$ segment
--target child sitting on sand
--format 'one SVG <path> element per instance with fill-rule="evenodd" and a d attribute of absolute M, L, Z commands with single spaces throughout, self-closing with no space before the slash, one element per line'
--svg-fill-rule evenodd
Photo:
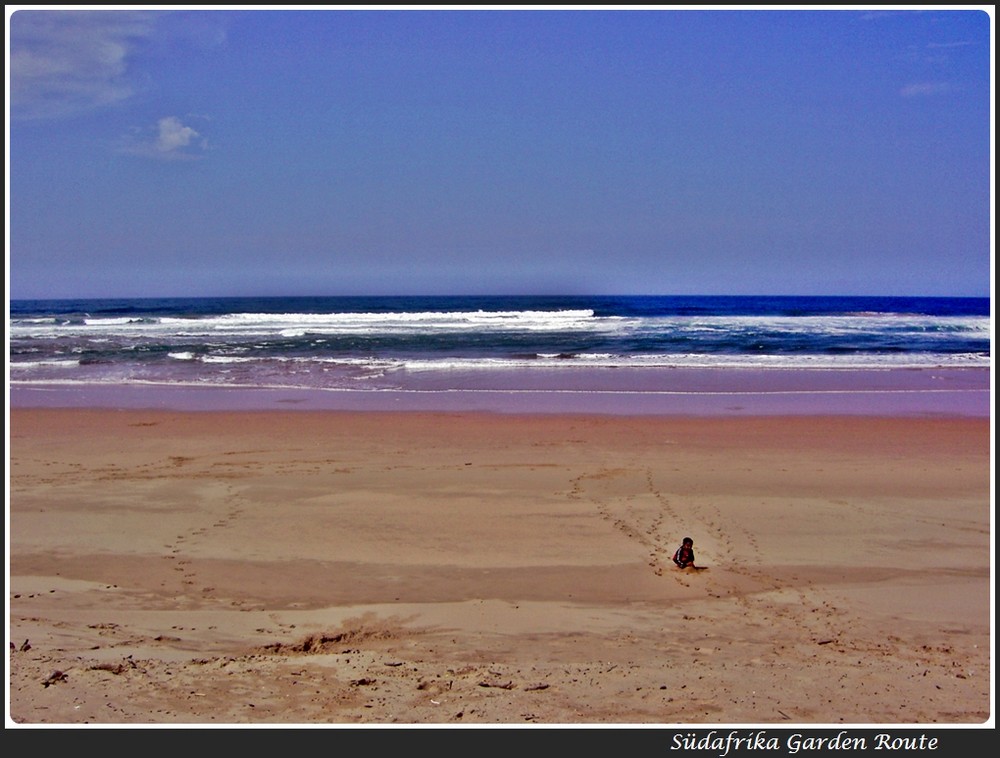
<path fill-rule="evenodd" d="M 675 564 L 682 569 L 690 567 L 695 568 L 695 557 L 693 549 L 693 539 L 690 537 L 684 537 L 681 545 L 676 551 L 673 557 Z"/>

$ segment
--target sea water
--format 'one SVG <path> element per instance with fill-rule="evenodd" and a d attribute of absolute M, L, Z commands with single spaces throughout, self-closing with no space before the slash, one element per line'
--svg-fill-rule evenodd
<path fill-rule="evenodd" d="M 256 390 L 255 395 L 212 393 L 209 404 L 256 404 L 250 397 L 304 401 L 311 406 L 562 410 L 608 408 L 612 410 L 695 409 L 707 399 L 734 410 L 734 398 L 755 397 L 758 409 L 782 398 L 786 410 L 798 395 L 853 395 L 850 407 L 867 412 L 894 397 L 933 412 L 933 396 L 988 414 L 992 325 L 989 298 L 617 296 L 425 297 L 319 297 L 24 300 L 9 302 L 9 387 L 16 404 L 91 397 L 114 391 L 122 399 L 140 388 Z"/>

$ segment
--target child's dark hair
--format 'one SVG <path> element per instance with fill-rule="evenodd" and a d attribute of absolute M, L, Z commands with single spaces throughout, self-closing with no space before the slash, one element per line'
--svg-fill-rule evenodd
<path fill-rule="evenodd" d="M 693 544 L 693 539 L 690 537 L 684 537 L 682 543 L 685 544 Z"/>

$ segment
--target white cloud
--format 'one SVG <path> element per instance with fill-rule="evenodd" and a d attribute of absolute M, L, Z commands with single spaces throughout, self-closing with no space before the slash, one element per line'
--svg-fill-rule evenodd
<path fill-rule="evenodd" d="M 183 125 L 179 118 L 170 116 L 160 119 L 158 123 L 159 133 L 156 143 L 157 149 L 161 152 L 168 152 L 184 148 L 190 145 L 193 139 L 199 136 L 198 132 L 191 127 Z"/>
<path fill-rule="evenodd" d="M 151 35 L 160 12 L 115 10 L 111 11 L 17 10 L 9 17 L 9 99 L 11 116 L 23 118 L 46 118 L 61 117 L 122 101 L 135 93 L 139 84 L 129 69 L 130 55 Z"/>
<path fill-rule="evenodd" d="M 971 47 L 978 46 L 978 42 L 968 41 L 955 41 L 957 42 L 934 43 L 928 43 L 927 47 L 930 49 L 945 49 Z"/>
<path fill-rule="evenodd" d="M 941 82 L 920 82 L 907 85 L 901 89 L 900 93 L 904 98 L 932 96 L 949 92 L 954 88 L 947 83 Z"/>
<path fill-rule="evenodd" d="M 120 152 L 138 156 L 165 159 L 191 159 L 199 157 L 208 149 L 208 143 L 204 136 L 192 126 L 185 124 L 178 116 L 168 116 L 159 119 L 155 127 L 148 129 L 136 129 L 122 140 Z"/>

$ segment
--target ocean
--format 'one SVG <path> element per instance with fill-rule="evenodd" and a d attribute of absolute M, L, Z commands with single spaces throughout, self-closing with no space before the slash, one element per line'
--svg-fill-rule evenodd
<path fill-rule="evenodd" d="M 991 319 L 989 298 L 625 296 L 579 296 L 423 297 L 314 297 L 20 300 L 9 302 L 9 389 L 18 403 L 32 397 L 84 398 L 100 391 L 133 392 L 139 388 L 268 391 L 257 398 L 281 396 L 292 402 L 325 396 L 325 407 L 490 408 L 489 397 L 505 397 L 504 409 L 566 410 L 580 404 L 583 395 L 642 413 L 647 407 L 697 408 L 697 399 L 731 396 L 843 393 L 843 375 L 865 378 L 846 388 L 857 393 L 941 393 L 933 379 L 949 378 L 948 392 L 977 393 L 980 408 L 991 362 Z M 211 402 L 226 404 L 217 392 Z"/>

